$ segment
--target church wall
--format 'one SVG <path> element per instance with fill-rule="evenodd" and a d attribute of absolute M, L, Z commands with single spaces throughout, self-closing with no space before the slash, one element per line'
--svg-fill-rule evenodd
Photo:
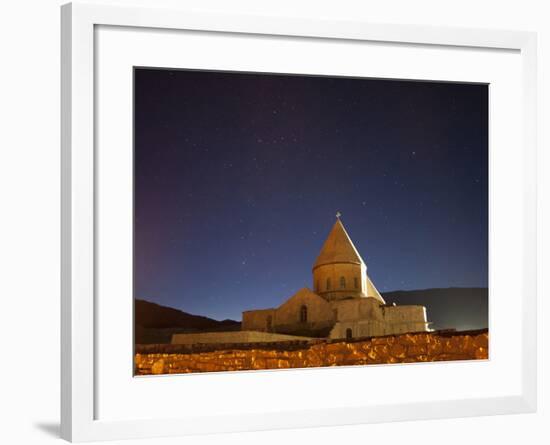
<path fill-rule="evenodd" d="M 351 334 L 352 338 L 381 336 L 386 335 L 386 324 L 380 321 L 374 320 L 357 320 L 353 321 L 345 321 L 336 323 L 329 335 L 332 339 L 343 339 L 347 337 L 347 330 L 351 328 Z"/>
<path fill-rule="evenodd" d="M 308 290 L 306 291 L 300 291 L 278 308 L 275 315 L 275 325 L 290 325 L 300 323 L 300 311 L 302 306 L 307 307 L 307 323 L 314 323 L 325 322 L 334 318 L 330 304 L 322 298 Z"/>
<path fill-rule="evenodd" d="M 251 331 L 269 331 L 268 317 L 271 316 L 272 324 L 274 323 L 275 315 L 275 309 L 267 309 L 247 311 L 243 312 L 243 315 L 241 327 L 242 330 Z"/>
<path fill-rule="evenodd" d="M 330 333 L 330 338 L 347 338 L 347 329 L 351 329 L 351 334 L 354 338 L 359 337 L 392 335 L 401 334 L 409 332 L 424 332 L 429 331 L 427 321 L 425 307 L 421 306 L 381 306 L 378 301 L 373 298 L 363 298 L 337 302 L 332 302 L 337 311 L 337 322 Z"/>
<path fill-rule="evenodd" d="M 313 284 L 315 292 L 330 300 L 333 299 L 345 298 L 347 296 L 357 296 L 362 293 L 366 294 L 366 266 L 357 264 L 345 263 L 337 263 L 333 264 L 328 264 L 319 266 L 313 270 Z M 343 276 L 345 280 L 345 287 L 341 288 L 340 279 Z M 330 279 L 330 289 L 327 289 L 327 279 Z M 357 278 L 358 286 L 356 289 L 354 278 Z"/>
<path fill-rule="evenodd" d="M 277 324 L 274 328 L 274 332 L 282 334 L 302 336 L 308 336 L 320 338 L 327 338 L 335 323 L 333 320 L 324 320 L 320 321 L 303 323 L 299 322 L 284 324 Z"/>
<path fill-rule="evenodd" d="M 336 301 L 332 303 L 337 312 L 337 317 L 338 321 L 351 321 L 363 319 L 383 321 L 383 314 L 380 307 L 380 302 L 373 298 L 355 298 L 355 299 Z"/>
<path fill-rule="evenodd" d="M 334 323 L 334 315 L 330 304 L 321 297 L 315 294 L 308 289 L 302 289 L 276 309 L 268 309 L 249 311 L 243 312 L 242 330 L 266 331 L 284 333 L 305 332 L 309 330 L 314 331 L 326 330 L 328 335 L 327 328 L 331 328 Z M 307 309 L 307 318 L 306 322 L 302 322 L 300 316 L 301 309 L 304 305 Z M 267 320 L 271 316 L 271 325 Z"/>
<path fill-rule="evenodd" d="M 424 306 L 414 305 L 406 305 L 402 306 L 392 306 L 380 307 L 384 315 L 384 319 L 388 322 L 393 323 L 398 323 L 407 321 L 414 322 L 426 322 L 427 320 L 426 310 Z"/>
<path fill-rule="evenodd" d="M 347 338 L 347 332 L 350 328 L 352 338 L 365 337 L 372 337 L 392 335 L 396 335 L 414 332 L 429 332 L 426 323 L 403 322 L 404 323 L 390 323 L 373 320 L 356 320 L 354 321 L 345 321 L 336 323 L 330 333 L 328 338 L 337 339 Z"/>

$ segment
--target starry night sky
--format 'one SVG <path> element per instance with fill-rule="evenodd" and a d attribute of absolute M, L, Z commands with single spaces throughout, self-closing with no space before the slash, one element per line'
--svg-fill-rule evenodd
<path fill-rule="evenodd" d="M 241 319 L 241 310 L 276 307 L 301 287 L 311 287 L 311 267 L 340 210 L 345 227 L 368 266 L 368 272 L 380 292 L 453 286 L 487 287 L 488 277 L 488 89 L 487 85 L 196 71 L 136 68 L 134 73 L 135 103 L 135 259 L 134 263 L 135 297 L 218 319 Z"/>

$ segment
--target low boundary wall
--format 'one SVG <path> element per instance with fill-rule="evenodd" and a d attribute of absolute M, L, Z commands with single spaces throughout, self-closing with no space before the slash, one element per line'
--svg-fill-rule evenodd
<path fill-rule="evenodd" d="M 139 375 L 250 370 L 319 367 L 341 365 L 359 365 L 485 359 L 489 359 L 489 335 L 487 329 L 472 331 L 439 331 L 427 333 L 411 333 L 399 335 L 353 339 L 348 341 L 316 339 L 304 341 L 294 341 L 255 343 L 186 345 L 136 345 L 135 354 L 135 374 Z"/>

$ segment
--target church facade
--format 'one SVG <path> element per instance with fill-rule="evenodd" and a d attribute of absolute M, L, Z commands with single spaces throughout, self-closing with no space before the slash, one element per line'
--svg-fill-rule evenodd
<path fill-rule="evenodd" d="M 312 289 L 302 288 L 276 308 L 243 311 L 241 330 L 311 337 L 334 338 L 351 338 L 390 335 L 411 332 L 430 332 L 425 306 L 409 305 L 398 306 L 386 303 L 368 275 L 367 267 L 337 215 L 337 219 L 324 244 L 312 268 L 313 280 Z"/>

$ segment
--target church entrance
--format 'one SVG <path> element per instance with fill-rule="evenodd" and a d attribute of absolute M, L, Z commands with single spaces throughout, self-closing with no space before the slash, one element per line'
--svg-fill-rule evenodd
<path fill-rule="evenodd" d="M 347 328 L 346 331 L 346 339 L 348 340 L 352 339 L 353 333 L 352 334 L 352 330 L 351 328 Z"/>

